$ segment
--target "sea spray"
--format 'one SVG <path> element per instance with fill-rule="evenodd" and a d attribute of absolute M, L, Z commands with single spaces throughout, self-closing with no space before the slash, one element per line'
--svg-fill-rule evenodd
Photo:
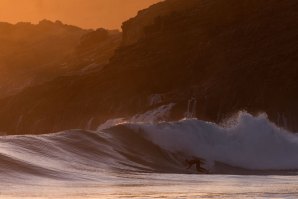
<path fill-rule="evenodd" d="M 269 121 L 265 114 L 260 115 L 255 117 L 245 112 L 241 112 L 238 117 L 233 126 L 227 127 L 223 127 L 216 124 L 195 119 L 182 120 L 177 122 L 165 122 L 157 124 L 131 124 L 129 127 L 139 129 L 145 132 L 146 136 L 156 144 L 172 152 L 182 152 L 189 156 L 195 156 L 202 157 L 210 161 L 217 161 L 242 168 L 258 170 L 289 170 L 298 168 L 298 135 L 292 133 L 278 127 Z"/>
<path fill-rule="evenodd" d="M 164 173 L 197 173 L 195 169 L 186 169 L 185 159 L 199 157 L 207 160 L 207 164 L 201 166 L 216 174 L 285 174 L 296 175 L 298 170 L 298 136 L 275 125 L 268 120 L 264 113 L 256 117 L 242 111 L 232 125 L 224 126 L 196 119 L 187 119 L 170 122 L 153 122 L 149 123 L 130 122 L 111 124 L 107 127 L 98 131 L 70 130 L 52 134 L 42 135 L 8 136 L 0 137 L 0 176 L 3 181 L 17 181 L 24 182 L 43 179 L 78 181 L 97 181 L 103 178 L 101 174 L 118 172 L 143 173 L 153 172 Z M 108 175 L 110 179 L 114 175 Z"/>

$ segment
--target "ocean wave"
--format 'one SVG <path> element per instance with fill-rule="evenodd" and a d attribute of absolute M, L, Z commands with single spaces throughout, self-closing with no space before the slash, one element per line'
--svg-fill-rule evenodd
<path fill-rule="evenodd" d="M 216 124 L 195 119 L 188 120 L 184 120 L 177 122 L 167 122 L 156 124 L 130 124 L 129 127 L 144 132 L 145 136 L 154 143 L 163 148 L 174 153 L 179 152 L 191 156 L 201 157 L 209 161 L 210 170 L 215 162 L 219 162 L 241 168 L 253 170 L 293 170 L 298 169 L 298 135 L 278 127 L 270 122 L 265 113 L 255 117 L 242 111 L 239 115 L 226 125 L 221 126 Z"/>
<path fill-rule="evenodd" d="M 97 180 L 100 174 L 108 172 L 135 172 L 186 173 L 196 173 L 195 168 L 187 169 L 185 163 L 185 159 L 200 158 L 206 159 L 206 163 L 202 166 L 211 173 L 220 174 L 297 174 L 298 166 L 298 136 L 279 127 L 270 122 L 264 114 L 255 117 L 247 113 L 241 113 L 228 125 L 220 125 L 195 119 L 188 119 L 172 122 L 146 123 L 128 123 L 114 124 L 110 127 L 96 131 L 72 130 L 46 135 L 6 136 L 0 137 L 0 176 L 4 179 L 10 180 L 16 178 L 21 179 L 47 178 L 69 180 Z"/>

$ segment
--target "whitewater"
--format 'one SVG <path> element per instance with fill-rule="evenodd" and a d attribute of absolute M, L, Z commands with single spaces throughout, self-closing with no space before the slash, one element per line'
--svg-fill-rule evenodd
<path fill-rule="evenodd" d="M 122 118 L 111 120 L 99 127 L 96 131 L 80 130 L 70 130 L 46 135 L 0 136 L 0 198 L 136 198 L 241 198 L 298 198 L 298 135 L 277 126 L 268 120 L 266 114 L 254 116 L 241 111 L 238 115 L 221 124 L 217 124 L 196 119 L 186 119 L 168 122 L 154 121 L 140 115 L 127 120 Z M 186 169 L 185 159 L 202 158 L 207 162 L 201 166 L 208 170 L 210 174 L 198 174 L 195 168 Z M 170 109 L 171 105 L 162 107 L 156 111 L 149 112 L 150 118 L 158 116 Z"/>

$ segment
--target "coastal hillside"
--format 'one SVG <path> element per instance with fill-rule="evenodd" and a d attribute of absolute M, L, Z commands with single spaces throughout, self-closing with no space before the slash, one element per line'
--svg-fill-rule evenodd
<path fill-rule="evenodd" d="M 13 94 L 26 87 L 34 84 L 38 82 L 43 82 L 61 73 L 63 69 L 63 60 L 72 53 L 73 50 L 79 42 L 81 37 L 90 31 L 73 26 L 63 24 L 59 21 L 53 22 L 47 20 L 43 20 L 38 24 L 34 24 L 22 22 L 16 24 L 0 23 L 0 86 L 0 97 Z"/>
<path fill-rule="evenodd" d="M 17 94 L 0 100 L 0 130 L 11 134 L 34 133 L 46 133 L 75 128 L 95 128 L 101 123 L 108 119 L 122 117 L 128 117 L 171 103 L 175 104 L 167 120 L 176 119 L 184 117 L 189 99 L 194 98 L 197 104 L 196 111 L 198 118 L 219 123 L 237 112 L 245 110 L 253 114 L 264 112 L 268 114 L 270 120 L 281 126 L 294 130 L 298 129 L 297 123 L 298 115 L 298 81 L 297 55 L 298 49 L 298 2 L 290 0 L 281 1 L 277 0 L 260 1 L 256 0 L 212 0 L 167 0 L 142 11 L 136 16 L 123 24 L 123 40 L 107 64 L 95 68 L 92 72 L 80 75 L 76 74 L 60 77 L 46 83 L 28 88 Z M 83 44 L 78 52 L 84 54 L 85 49 Z M 151 100 L 157 96 L 158 100 Z"/>
<path fill-rule="evenodd" d="M 102 29 L 94 30 L 85 30 L 78 27 L 64 24 L 60 21 L 52 22 L 48 20 L 44 20 L 36 24 L 21 22 L 14 25 L 7 23 L 0 23 L 0 97 L 16 94 L 22 89 L 49 81 L 59 76 L 71 74 L 88 70 L 108 63 L 116 48 L 120 45 L 121 33 L 117 31 L 110 31 Z"/>

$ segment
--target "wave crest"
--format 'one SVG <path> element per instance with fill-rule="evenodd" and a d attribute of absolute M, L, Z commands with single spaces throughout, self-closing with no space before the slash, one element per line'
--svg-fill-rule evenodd
<path fill-rule="evenodd" d="M 79 130 L 71 130 L 53 134 L 34 136 L 9 136 L 0 138 L 0 162 L 1 166 L 0 175 L 4 180 L 12 177 L 44 177 L 57 179 L 67 179 L 96 180 L 101 173 L 109 171 L 126 172 L 151 172 L 174 173 L 196 173 L 195 169 L 186 169 L 185 160 L 194 157 L 200 157 L 206 159 L 207 163 L 203 166 L 212 173 L 247 174 L 275 174 L 282 173 L 297 174 L 298 166 L 298 136 L 274 125 L 267 118 L 265 114 L 255 117 L 247 113 L 242 112 L 227 125 L 221 126 L 216 124 L 195 119 L 182 120 L 174 122 L 148 123 L 127 123 L 113 126 L 109 128 L 95 132 Z"/>

